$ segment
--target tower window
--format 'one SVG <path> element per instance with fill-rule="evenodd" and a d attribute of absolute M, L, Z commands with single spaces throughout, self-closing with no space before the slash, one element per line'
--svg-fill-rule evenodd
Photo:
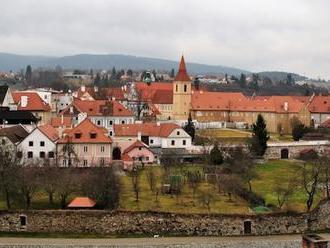
<path fill-rule="evenodd" d="M 187 92 L 187 85 L 184 85 L 184 92 Z"/>
<path fill-rule="evenodd" d="M 176 92 L 178 92 L 178 85 L 176 83 Z"/>

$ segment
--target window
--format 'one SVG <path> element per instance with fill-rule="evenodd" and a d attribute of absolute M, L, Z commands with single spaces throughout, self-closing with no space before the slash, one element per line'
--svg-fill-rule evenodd
<path fill-rule="evenodd" d="M 27 154 L 28 158 L 33 158 L 33 152 L 31 151 L 30 150 Z"/>
<path fill-rule="evenodd" d="M 27 216 L 25 215 L 20 215 L 20 226 L 22 227 L 26 227 L 27 223 Z"/>
<path fill-rule="evenodd" d="M 105 159 L 103 158 L 100 159 L 100 164 L 103 165 L 105 164 Z"/>
<path fill-rule="evenodd" d="M 180 135 L 180 131 L 177 131 L 177 135 Z"/>
<path fill-rule="evenodd" d="M 33 141 L 29 141 L 29 146 L 32 147 L 33 145 Z"/>
<path fill-rule="evenodd" d="M 45 158 L 45 152 L 41 151 L 39 154 L 40 159 L 41 158 Z"/>
<path fill-rule="evenodd" d="M 149 161 L 149 157 L 147 155 L 146 160 L 147 161 Z"/>
<path fill-rule="evenodd" d="M 125 120 L 122 120 L 121 123 L 124 124 L 125 124 Z"/>
<path fill-rule="evenodd" d="M 80 139 L 81 137 L 81 133 L 75 133 L 75 137 L 76 139 Z"/>
<path fill-rule="evenodd" d="M 5 145 L 6 144 L 6 140 L 4 139 L 2 139 L 2 145 Z"/>
<path fill-rule="evenodd" d="M 48 152 L 48 158 L 54 158 L 54 152 Z"/>
<path fill-rule="evenodd" d="M 113 125 L 113 121 L 111 119 L 109 122 L 109 125 Z"/>
<path fill-rule="evenodd" d="M 186 140 L 183 140 L 182 143 L 184 147 L 186 144 Z"/>
<path fill-rule="evenodd" d="M 84 146 L 83 151 L 86 152 L 88 151 L 88 147 L 86 146 Z"/>
<path fill-rule="evenodd" d="M 109 136 L 112 136 L 113 134 L 113 132 L 111 130 L 109 133 Z"/>
<path fill-rule="evenodd" d="M 187 85 L 184 85 L 184 92 L 187 92 Z"/>
<path fill-rule="evenodd" d="M 86 166 L 87 166 L 88 162 L 87 160 L 83 160 L 83 165 Z"/>
<path fill-rule="evenodd" d="M 23 155 L 21 151 L 18 151 L 16 154 L 17 158 L 22 158 L 22 154 Z"/>
<path fill-rule="evenodd" d="M 176 92 L 178 92 L 178 85 L 176 83 Z"/>
<path fill-rule="evenodd" d="M 153 139 L 150 139 L 150 144 L 153 144 L 154 143 Z"/>
<path fill-rule="evenodd" d="M 139 147 L 139 150 L 142 150 L 142 147 Z"/>
<path fill-rule="evenodd" d="M 104 152 L 105 151 L 105 147 L 103 146 L 101 146 L 101 152 Z"/>
<path fill-rule="evenodd" d="M 40 146 L 43 147 L 45 146 L 45 142 L 44 141 L 40 141 Z"/>
<path fill-rule="evenodd" d="M 171 145 L 174 146 L 175 144 L 175 140 L 171 140 Z"/>
<path fill-rule="evenodd" d="M 90 137 L 91 139 L 95 139 L 97 134 L 95 133 L 90 133 Z"/>
<path fill-rule="evenodd" d="M 101 121 L 99 119 L 97 122 L 98 127 L 99 126 L 101 125 Z"/>

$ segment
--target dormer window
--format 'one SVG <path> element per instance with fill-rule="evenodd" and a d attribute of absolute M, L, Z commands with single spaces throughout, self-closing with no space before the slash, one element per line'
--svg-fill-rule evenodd
<path fill-rule="evenodd" d="M 80 139 L 81 137 L 81 133 L 75 133 L 75 137 L 76 139 Z"/>
<path fill-rule="evenodd" d="M 91 139 L 95 139 L 97 135 L 96 133 L 90 133 L 90 137 Z"/>

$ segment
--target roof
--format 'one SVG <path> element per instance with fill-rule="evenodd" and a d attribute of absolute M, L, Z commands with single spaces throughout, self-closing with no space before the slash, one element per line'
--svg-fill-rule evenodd
<path fill-rule="evenodd" d="M 141 132 L 141 135 L 144 136 L 165 137 L 168 137 L 175 129 L 180 128 L 182 128 L 178 125 L 173 123 L 163 123 L 159 124 L 155 123 L 138 123 L 134 124 L 126 124 L 114 125 L 114 130 L 115 136 L 138 136 L 138 133 Z"/>
<path fill-rule="evenodd" d="M 59 136 L 57 131 L 54 127 L 49 124 L 45 124 L 47 125 L 44 125 L 37 127 L 38 129 L 52 141 L 54 142 L 59 139 Z"/>
<path fill-rule="evenodd" d="M 320 125 L 321 127 L 326 128 L 330 128 L 330 119 L 327 120 Z"/>
<path fill-rule="evenodd" d="M 216 110 L 239 111 L 254 112 L 264 112 L 287 113 L 299 113 L 307 104 L 304 99 L 297 98 L 289 96 L 273 96 L 257 97 L 249 98 L 245 96 L 239 92 L 207 92 L 200 91 L 192 93 L 192 110 L 210 110 L 208 111 Z"/>
<path fill-rule="evenodd" d="M 115 100 L 109 100 L 111 101 L 103 100 L 91 100 L 93 101 L 87 100 L 82 100 L 75 98 L 72 104 L 72 107 L 74 107 L 74 111 L 79 112 L 83 112 L 90 116 L 134 116 L 133 112 L 123 106 L 122 104 Z M 63 113 L 67 113 L 70 109 L 71 105 L 66 108 L 66 109 L 61 112 Z"/>
<path fill-rule="evenodd" d="M 64 137 L 59 140 L 58 143 L 68 143 L 66 142 L 75 143 L 112 143 L 112 142 L 111 138 L 107 136 L 107 131 L 105 128 L 99 127 L 91 122 L 87 117 L 85 120 L 84 120 L 75 127 L 73 129 L 69 129 L 65 130 L 64 135 L 65 133 Z"/>
<path fill-rule="evenodd" d="M 18 110 L 40 111 L 49 111 L 52 109 L 51 108 L 48 104 L 44 102 L 40 96 L 35 92 L 29 92 L 15 91 L 17 92 L 12 92 L 12 94 L 14 101 L 18 106 Z M 27 98 L 27 104 L 26 106 L 22 106 L 21 104 L 22 96 L 26 96 Z"/>
<path fill-rule="evenodd" d="M 51 120 L 50 125 L 54 127 L 55 128 L 59 128 L 57 127 L 63 126 L 67 128 L 70 128 L 72 125 L 72 118 L 70 117 L 65 117 L 64 115 L 62 119 L 62 116 L 58 117 L 55 117 L 51 118 Z"/>
<path fill-rule="evenodd" d="M 141 141 L 139 140 L 137 140 L 134 142 L 128 147 L 124 150 L 123 154 L 129 153 L 131 151 L 136 148 L 140 148 L 141 147 L 149 149 L 147 145 Z"/>
<path fill-rule="evenodd" d="M 29 133 L 28 133 L 24 127 L 20 125 L 16 125 L 16 126 L 9 127 L 0 129 L 0 136 L 4 136 L 8 138 L 11 142 L 15 144 L 20 142 L 21 141 L 26 137 L 27 137 Z"/>
<path fill-rule="evenodd" d="M 184 57 L 182 54 L 181 60 L 179 65 L 179 69 L 177 74 L 174 80 L 175 81 L 191 81 L 191 80 L 188 74 L 187 73 Z"/>
<path fill-rule="evenodd" d="M 0 105 L 2 105 L 5 97 L 9 88 L 7 85 L 0 85 Z"/>
<path fill-rule="evenodd" d="M 118 100 L 123 100 L 125 99 L 124 94 L 124 90 L 120 87 L 110 88 L 90 87 L 85 87 L 85 91 L 82 91 L 82 89 L 80 87 L 77 91 L 77 98 L 83 98 L 83 96 L 87 93 L 93 98 L 96 100 L 105 100 L 114 98 Z"/>
<path fill-rule="evenodd" d="M 68 208 L 93 208 L 96 204 L 96 202 L 95 201 L 88 197 L 77 197 L 73 199 L 68 206 Z"/>
<path fill-rule="evenodd" d="M 26 124 L 37 123 L 38 121 L 38 119 L 29 111 L 21 111 L 23 110 L 11 111 L 6 110 L 4 111 L 0 111 L 0 124 L 3 124 L 3 120 L 4 120 L 8 123 L 6 124 Z"/>
<path fill-rule="evenodd" d="M 314 96 L 309 106 L 309 111 L 312 113 L 329 113 L 330 111 L 330 96 Z"/>

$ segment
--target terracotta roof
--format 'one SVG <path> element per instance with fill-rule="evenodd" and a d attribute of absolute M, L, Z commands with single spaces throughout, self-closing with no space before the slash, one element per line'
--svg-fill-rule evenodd
<path fill-rule="evenodd" d="M 165 82 L 153 82 L 148 85 L 147 83 L 143 82 L 135 82 L 135 86 L 137 90 L 146 90 L 144 89 L 151 90 L 168 90 L 172 91 L 173 89 L 173 83 Z"/>
<path fill-rule="evenodd" d="M 68 208 L 93 208 L 96 204 L 96 202 L 90 198 L 88 197 L 75 197 L 68 206 Z"/>
<path fill-rule="evenodd" d="M 55 141 L 59 139 L 59 136 L 57 131 L 54 127 L 49 124 L 45 124 L 47 125 L 44 125 L 37 127 L 38 129 L 52 141 L 54 142 Z"/>
<path fill-rule="evenodd" d="M 181 127 L 176 124 L 172 123 L 162 123 L 158 125 L 156 124 L 158 123 L 145 123 L 139 124 L 135 123 L 137 124 L 126 124 L 114 125 L 114 130 L 115 136 L 133 136 L 133 137 L 137 136 L 140 131 L 141 135 L 159 137 L 168 137 L 173 131 L 174 130 Z"/>
<path fill-rule="evenodd" d="M 125 99 L 124 94 L 124 90 L 120 87 L 111 88 L 91 87 L 85 87 L 85 91 L 82 91 L 80 87 L 77 91 L 77 98 L 81 98 L 87 93 L 93 98 L 96 100 L 105 100 L 114 98 L 117 100 L 123 100 Z"/>
<path fill-rule="evenodd" d="M 50 111 L 51 109 L 51 107 L 46 103 L 42 100 L 42 99 L 37 93 L 33 92 L 27 92 L 15 91 L 17 92 L 12 92 L 12 94 L 14 101 L 18 106 L 18 110 L 40 111 Z M 21 102 L 22 96 L 26 96 L 27 98 L 27 105 L 24 107 L 20 105 L 22 104 Z"/>
<path fill-rule="evenodd" d="M 72 129 L 67 129 L 64 133 L 64 137 L 59 140 L 58 143 L 68 143 L 66 142 L 75 143 L 112 143 L 112 142 L 111 138 L 107 136 L 107 131 L 105 128 L 99 127 L 91 122 L 87 117 L 86 119 L 82 121 L 82 122 Z"/>
<path fill-rule="evenodd" d="M 174 80 L 175 81 L 191 81 L 191 80 L 188 74 L 187 73 L 184 57 L 183 55 L 182 55 L 180 63 L 178 72 Z"/>
<path fill-rule="evenodd" d="M 123 161 L 125 161 L 130 162 L 134 160 L 126 153 L 124 154 L 122 154 L 121 159 Z"/>
<path fill-rule="evenodd" d="M 327 120 L 320 125 L 322 127 L 326 128 L 330 128 L 330 119 Z"/>
<path fill-rule="evenodd" d="M 111 100 L 113 101 L 107 101 L 104 106 L 101 106 L 101 115 L 118 116 L 134 116 L 133 112 L 130 110 L 124 107 L 122 104 L 115 100 Z"/>
<path fill-rule="evenodd" d="M 309 106 L 309 111 L 312 113 L 330 113 L 330 96 L 314 96 Z"/>
<path fill-rule="evenodd" d="M 72 125 L 72 119 L 71 117 L 67 117 L 63 116 L 63 120 L 62 120 L 62 117 L 55 117 L 51 118 L 51 123 L 49 124 L 55 128 L 59 128 L 57 127 L 63 126 L 67 128 L 71 127 Z M 63 121 L 63 123 L 61 122 Z"/>
<path fill-rule="evenodd" d="M 21 141 L 26 137 L 27 137 L 29 133 L 28 133 L 24 127 L 20 125 L 9 127 L 0 129 L 0 136 L 4 136 L 8 138 L 13 144 L 15 144 Z"/>
<path fill-rule="evenodd" d="M 124 150 L 123 154 L 126 154 L 133 150 L 133 149 L 142 147 L 145 148 L 149 149 L 149 148 L 146 144 L 139 140 L 137 140 L 134 142 L 128 147 Z"/>

